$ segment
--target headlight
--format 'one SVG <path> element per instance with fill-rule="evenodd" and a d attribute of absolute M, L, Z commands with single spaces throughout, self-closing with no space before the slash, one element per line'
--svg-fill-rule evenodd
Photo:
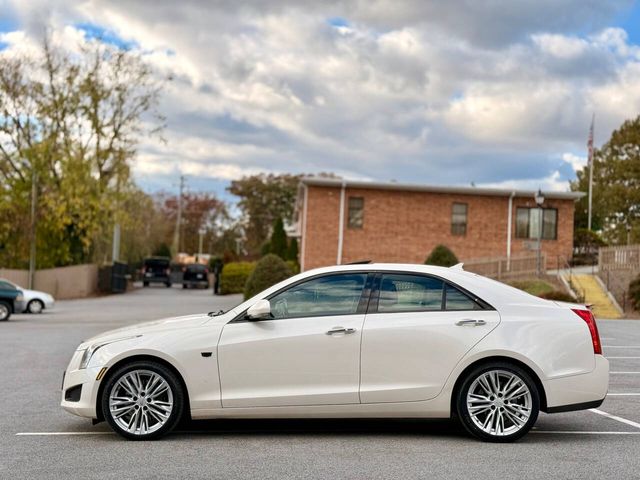
<path fill-rule="evenodd" d="M 90 361 L 94 353 L 99 349 L 109 344 L 117 342 L 131 339 L 140 337 L 142 335 L 136 335 L 127 337 L 115 339 L 103 342 L 96 343 L 91 345 L 84 351 L 80 364 L 79 369 L 85 369 Z"/>

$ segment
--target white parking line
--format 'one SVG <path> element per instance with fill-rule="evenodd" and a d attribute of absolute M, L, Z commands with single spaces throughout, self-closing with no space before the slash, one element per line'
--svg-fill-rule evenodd
<path fill-rule="evenodd" d="M 547 434 L 558 434 L 581 435 L 640 435 L 640 432 L 636 432 L 634 431 L 630 432 L 612 431 L 565 431 L 549 431 L 531 430 L 530 433 Z"/>
<path fill-rule="evenodd" d="M 580 435 L 640 435 L 640 431 L 633 431 L 629 432 L 621 431 L 559 431 L 537 430 L 533 429 L 529 433 L 546 434 L 557 434 Z M 70 436 L 93 435 L 114 435 L 114 432 L 104 432 L 99 432 L 21 432 L 14 434 L 17 436 Z M 185 432 L 176 432 L 180 434 Z M 199 433 L 197 432 L 188 432 L 191 433 Z"/>
<path fill-rule="evenodd" d="M 640 356 L 613 356 L 611 357 L 605 357 L 608 359 L 640 359 Z"/>
<path fill-rule="evenodd" d="M 630 392 L 621 392 L 617 393 L 608 393 L 607 396 L 640 396 L 640 393 Z"/>
<path fill-rule="evenodd" d="M 640 429 L 640 423 L 635 422 L 615 415 L 610 414 L 606 412 L 596 409 L 590 409 L 589 411 L 606 417 L 631 426 Z"/>
<path fill-rule="evenodd" d="M 609 373 L 612 374 L 640 374 L 640 372 L 634 371 L 613 371 Z"/>
<path fill-rule="evenodd" d="M 14 435 L 19 436 L 61 436 L 70 435 L 68 436 L 77 435 L 111 435 L 115 432 L 109 432 L 99 431 L 93 432 L 79 431 L 77 432 L 19 432 Z"/>

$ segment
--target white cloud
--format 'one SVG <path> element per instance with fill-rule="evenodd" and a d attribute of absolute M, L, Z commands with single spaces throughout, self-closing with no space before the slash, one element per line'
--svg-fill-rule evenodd
<path fill-rule="evenodd" d="M 586 156 L 579 156 L 569 152 L 562 153 L 562 160 L 570 165 L 574 171 L 578 171 L 583 169 L 587 164 L 587 160 L 588 160 Z"/>
<path fill-rule="evenodd" d="M 47 25 L 68 49 L 82 41 L 82 32 L 71 26 L 81 21 L 104 26 L 129 41 L 135 41 L 147 61 L 162 75 L 175 78 L 164 88 L 161 110 L 168 118 L 167 145 L 145 138 L 134 170 L 138 176 L 171 175 L 181 169 L 195 175 L 226 180 L 257 171 L 334 172 L 354 178 L 442 183 L 479 183 L 497 185 L 546 185 L 551 189 L 567 189 L 567 163 L 575 171 L 580 164 L 592 113 L 596 112 L 596 143 L 603 142 L 614 127 L 640 112 L 640 53 L 623 31 L 608 24 L 626 1 L 533 0 L 492 6 L 492 2 L 411 0 L 401 2 L 352 0 L 211 2 L 158 0 L 154 2 L 101 0 L 47 2 L 36 0 L 14 4 L 25 24 L 25 32 L 2 35 L 0 40 L 10 45 L 3 55 L 34 47 L 40 35 L 37 25 Z M 331 26 L 326 19 L 343 16 L 345 25 Z"/>

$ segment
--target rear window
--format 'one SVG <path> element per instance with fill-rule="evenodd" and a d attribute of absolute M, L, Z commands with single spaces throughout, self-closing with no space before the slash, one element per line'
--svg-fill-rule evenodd
<path fill-rule="evenodd" d="M 168 268 L 170 263 L 168 260 L 160 259 L 148 259 L 144 261 L 144 265 L 148 267 L 159 267 Z"/>
<path fill-rule="evenodd" d="M 0 289 L 15 290 L 16 290 L 16 287 L 10 283 L 6 281 L 0 281 Z"/>
<path fill-rule="evenodd" d="M 196 264 L 191 264 L 186 267 L 187 270 L 190 271 L 197 272 L 201 272 L 205 271 L 206 267 L 204 265 Z"/>

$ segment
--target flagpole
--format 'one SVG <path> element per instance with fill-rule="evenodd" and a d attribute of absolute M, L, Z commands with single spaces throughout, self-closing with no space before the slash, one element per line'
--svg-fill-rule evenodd
<path fill-rule="evenodd" d="M 592 227 L 592 201 L 593 179 L 594 162 L 593 155 L 593 139 L 594 127 L 595 113 L 593 113 L 589 136 L 588 143 L 588 156 L 589 174 L 588 197 L 588 230 L 591 231 Z"/>

